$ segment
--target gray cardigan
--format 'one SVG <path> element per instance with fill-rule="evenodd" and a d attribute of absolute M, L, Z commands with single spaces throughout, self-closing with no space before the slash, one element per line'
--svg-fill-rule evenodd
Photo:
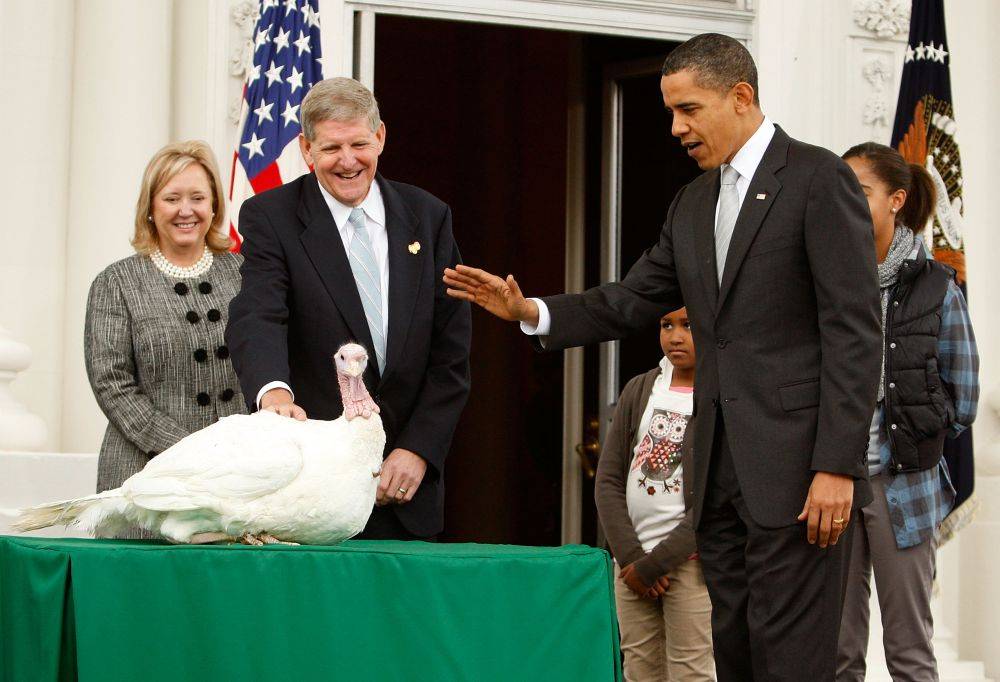
<path fill-rule="evenodd" d="M 647 554 L 643 550 L 628 512 L 626 500 L 626 485 L 639 423 L 651 394 L 653 385 L 661 371 L 658 367 L 630 380 L 621 393 L 611 426 L 606 436 L 598 464 L 595 485 L 595 498 L 600 520 L 613 555 L 622 567 L 633 563 L 643 582 L 650 586 L 659 577 L 667 574 L 685 561 L 696 551 L 695 534 L 692 521 L 691 502 L 693 491 L 690 479 L 693 471 L 691 437 L 694 431 L 689 423 L 682 449 L 683 485 L 687 514 L 680 524 Z"/>
<path fill-rule="evenodd" d="M 240 287 L 240 256 L 228 253 L 216 256 L 210 270 L 199 278 L 177 279 L 162 274 L 147 256 L 134 255 L 113 263 L 95 278 L 88 297 L 84 341 L 86 369 L 96 400 L 109 421 L 99 455 L 97 491 L 114 488 L 142 468 L 154 456 L 187 435 L 213 423 L 220 418 L 247 410 L 223 339 L 229 303 Z"/>

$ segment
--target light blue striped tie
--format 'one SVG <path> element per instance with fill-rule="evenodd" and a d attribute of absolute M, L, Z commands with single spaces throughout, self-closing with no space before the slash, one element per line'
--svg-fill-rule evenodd
<path fill-rule="evenodd" d="M 381 287 L 381 280 L 369 234 L 366 228 L 365 214 L 361 208 L 354 208 L 347 220 L 353 228 L 353 234 L 350 241 L 349 260 L 361 299 L 374 345 L 379 371 L 384 373 L 386 345 L 383 321 Z"/>

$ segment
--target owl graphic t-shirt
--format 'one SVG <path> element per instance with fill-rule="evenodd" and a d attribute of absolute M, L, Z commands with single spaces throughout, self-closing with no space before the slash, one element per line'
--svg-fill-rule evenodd
<path fill-rule="evenodd" d="M 682 479 L 681 446 L 693 407 L 693 388 L 670 388 L 673 366 L 665 356 L 660 363 L 661 373 L 655 380 L 650 397 L 640 421 L 627 483 L 626 500 L 630 517 L 644 551 L 649 552 L 680 523 L 685 514 Z"/>

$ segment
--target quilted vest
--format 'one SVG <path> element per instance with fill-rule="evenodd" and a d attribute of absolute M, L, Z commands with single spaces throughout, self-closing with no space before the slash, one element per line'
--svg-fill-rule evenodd
<path fill-rule="evenodd" d="M 897 284 L 890 290 L 885 325 L 885 422 L 892 454 L 888 469 L 892 473 L 926 470 L 937 465 L 942 455 L 944 440 L 954 419 L 954 408 L 943 387 L 938 366 L 938 337 L 940 332 L 942 303 L 954 271 L 926 256 L 921 248 L 916 257 L 902 264 Z"/>

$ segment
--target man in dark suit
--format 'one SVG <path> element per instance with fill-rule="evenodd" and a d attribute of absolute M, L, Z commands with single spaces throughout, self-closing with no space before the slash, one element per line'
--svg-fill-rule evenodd
<path fill-rule="evenodd" d="M 793 140 L 764 116 L 759 107 L 756 68 L 747 50 L 732 38 L 709 33 L 691 39 L 667 56 L 661 81 L 664 104 L 673 115 L 672 132 L 706 173 L 677 192 L 656 242 L 621 280 L 577 294 L 525 300 L 515 281 L 463 266 L 444 271 L 450 295 L 474 302 L 538 335 L 547 350 L 622 338 L 645 327 L 664 311 L 687 305 L 697 350 L 693 511 L 699 549 L 713 605 L 713 639 L 720 681 L 832 681 L 850 535 L 845 534 L 852 510 L 871 501 L 865 464 L 869 425 L 879 373 L 880 319 L 871 222 L 864 196 L 850 169 L 834 153 Z M 639 589 L 651 580 L 629 572 Z"/>
<path fill-rule="evenodd" d="M 444 466 L 453 433 L 469 391 L 470 305 L 448 297 L 436 273 L 460 262 L 448 206 L 422 189 L 387 180 L 375 173 L 386 135 L 373 94 L 354 79 L 336 78 L 316 83 L 302 102 L 300 150 L 314 172 L 273 190 L 257 195 L 242 205 L 239 224 L 243 237 L 242 291 L 232 300 L 226 338 L 249 408 L 269 410 L 293 418 L 336 419 L 343 410 L 333 359 L 338 346 L 352 340 L 365 346 L 370 357 L 363 379 L 380 409 L 388 440 L 375 509 L 361 537 L 406 539 L 434 537 L 443 527 Z"/>

